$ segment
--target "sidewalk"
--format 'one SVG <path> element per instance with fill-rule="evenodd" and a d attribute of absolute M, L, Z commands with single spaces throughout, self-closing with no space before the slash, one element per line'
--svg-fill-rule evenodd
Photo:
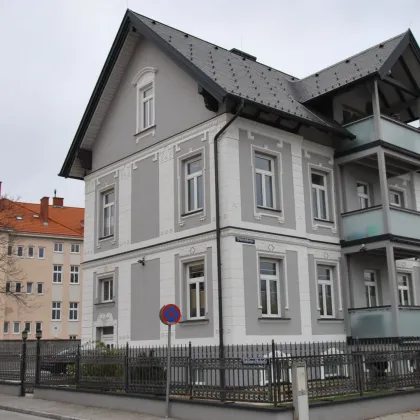
<path fill-rule="evenodd" d="M 420 420 L 420 411 L 418 410 L 414 410 L 416 411 L 406 412 L 407 413 L 394 414 L 386 416 L 377 417 L 370 420 Z"/>
<path fill-rule="evenodd" d="M 12 411 L 56 420 L 146 420 L 162 420 L 164 419 L 144 414 L 110 410 L 50 401 L 35 399 L 31 396 L 23 397 L 13 397 L 0 394 L 0 410 Z"/>

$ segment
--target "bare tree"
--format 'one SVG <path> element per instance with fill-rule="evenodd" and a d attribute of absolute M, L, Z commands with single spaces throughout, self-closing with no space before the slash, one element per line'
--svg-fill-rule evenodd
<path fill-rule="evenodd" d="M 5 197 L 0 197 L 0 308 L 4 307 L 7 299 L 10 299 L 18 304 L 19 308 L 30 308 L 32 301 L 31 297 L 25 293 L 18 292 L 10 286 L 16 282 L 23 282 L 26 278 L 26 274 L 20 266 L 15 244 L 17 239 L 18 232 L 16 230 L 17 215 L 22 213 L 22 208 L 16 199 Z"/>

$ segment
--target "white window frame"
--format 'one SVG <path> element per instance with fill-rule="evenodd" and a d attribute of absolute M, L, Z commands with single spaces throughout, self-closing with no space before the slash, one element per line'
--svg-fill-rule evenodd
<path fill-rule="evenodd" d="M 30 321 L 25 321 L 24 324 L 24 331 L 25 329 L 28 333 L 29 334 L 33 333 L 32 332 L 32 322 Z M 29 330 L 26 330 L 26 327 L 28 323 L 29 325 Z"/>
<path fill-rule="evenodd" d="M 59 264 L 53 264 L 53 274 L 52 283 L 55 284 L 61 284 L 63 279 L 63 265 Z M 60 279 L 59 281 L 55 281 L 55 277 L 56 277 Z M 59 271 L 58 269 L 57 271 L 56 267 L 60 267 Z"/>
<path fill-rule="evenodd" d="M 26 294 L 30 295 L 33 294 L 33 284 L 35 283 L 31 282 L 27 282 L 26 285 Z M 29 292 L 28 285 L 31 285 L 31 289 Z"/>
<path fill-rule="evenodd" d="M 70 268 L 70 284 L 80 284 L 80 277 L 79 279 L 80 273 L 80 266 L 78 265 L 71 265 Z M 74 280 L 78 280 L 76 281 L 74 281 Z M 72 278 L 73 280 L 72 282 Z"/>
<path fill-rule="evenodd" d="M 75 321 L 79 321 L 78 313 L 79 309 L 79 302 L 69 302 L 69 321 L 71 322 Z M 72 317 L 73 315 L 73 319 Z"/>
<path fill-rule="evenodd" d="M 38 247 L 38 259 L 45 259 L 45 247 Z M 43 251 L 43 255 L 41 258 L 40 253 L 41 250 L 43 250 L 42 253 Z"/>
<path fill-rule="evenodd" d="M 379 306 L 378 297 L 378 291 L 377 272 L 374 270 L 370 269 L 366 269 L 365 268 L 364 273 L 365 297 L 366 295 L 366 288 L 370 289 L 369 290 L 368 297 L 369 302 L 366 302 L 367 306 L 365 307 L 370 307 L 368 308 Z M 371 301 L 371 297 L 370 290 L 373 286 L 375 291 L 376 306 L 372 306 Z M 373 274 L 374 278 L 374 281 L 369 280 L 368 282 L 365 278 L 365 274 L 369 273 L 367 274 Z"/>
<path fill-rule="evenodd" d="M 403 301 L 403 292 L 407 290 L 407 304 L 404 303 L 400 304 L 399 302 L 399 306 L 411 306 L 414 304 L 411 302 L 411 298 L 412 286 L 413 278 L 412 273 L 406 272 L 399 272 L 398 270 L 397 275 L 397 280 L 398 294 L 399 300 Z M 405 277 L 403 276 L 407 277 L 407 285 L 400 285 L 400 277 Z"/>
<path fill-rule="evenodd" d="M 63 243 L 54 243 L 54 253 L 63 253 L 64 251 L 64 247 Z"/>
<path fill-rule="evenodd" d="M 28 246 L 27 253 L 27 258 L 32 259 L 35 257 L 35 247 L 33 246 Z M 30 256 L 30 251 L 28 250 L 32 249 L 32 256 Z"/>
<path fill-rule="evenodd" d="M 10 332 L 10 321 L 4 321 L 3 324 L 3 333 L 4 335 L 8 335 Z"/>
<path fill-rule="evenodd" d="M 270 163 L 271 171 L 267 171 L 262 169 L 257 168 L 255 162 L 254 164 L 255 172 L 254 176 L 256 204 L 257 208 L 262 208 L 274 210 L 276 209 L 276 194 L 275 171 L 275 165 L 276 163 L 275 158 L 269 156 L 261 153 L 255 152 L 254 157 L 254 161 L 258 156 L 258 158 L 268 160 Z M 265 189 L 266 181 L 266 177 L 271 178 L 271 190 L 273 205 L 271 207 L 267 205 L 266 188 Z M 256 174 L 260 174 L 262 179 L 262 187 L 261 185 L 263 203 L 262 205 L 258 205 L 257 188 Z"/>
<path fill-rule="evenodd" d="M 206 259 L 197 259 L 197 260 L 189 262 L 184 265 L 187 290 L 187 319 L 192 320 L 205 319 L 208 309 L 207 305 L 206 270 Z M 191 316 L 190 309 L 190 284 L 196 284 L 196 303 L 197 313 L 195 317 Z M 198 265 L 203 265 L 203 277 L 189 278 L 189 268 Z M 200 283 L 204 283 L 204 293 L 205 311 L 203 316 L 200 315 L 201 310 L 200 297 Z"/>
<path fill-rule="evenodd" d="M 24 258 L 24 246 L 20 245 L 18 245 L 17 248 L 17 254 L 16 254 L 18 258 Z M 19 255 L 19 251 L 21 248 L 21 255 Z"/>
<path fill-rule="evenodd" d="M 52 317 L 52 321 L 61 321 L 62 319 L 61 315 L 62 307 L 62 302 L 60 301 L 53 301 L 52 304 L 52 314 L 51 312 Z M 54 315 L 55 313 L 55 317 L 54 319 Z"/>
<path fill-rule="evenodd" d="M 16 335 L 20 334 L 21 328 L 20 321 L 14 321 L 13 324 L 13 334 Z M 19 327 L 18 332 L 16 332 L 15 327 L 17 324 Z"/>
<path fill-rule="evenodd" d="M 149 129 L 155 125 L 155 91 L 154 84 L 152 83 L 145 86 L 138 90 L 139 100 L 141 107 L 141 117 L 140 115 L 141 123 L 141 131 Z M 148 90 L 152 92 L 146 96 L 145 95 Z M 145 113 L 147 110 L 147 118 L 145 118 Z"/>
<path fill-rule="evenodd" d="M 186 214 L 203 210 L 204 202 L 205 199 L 204 194 L 204 180 L 203 167 L 204 163 L 203 156 L 202 154 L 187 159 L 183 161 L 184 169 L 184 179 L 185 184 L 184 188 L 185 194 L 185 214 Z M 193 179 L 194 199 L 193 208 L 189 209 L 189 195 L 188 184 L 190 179 Z M 188 165 L 197 161 L 201 161 L 201 170 L 188 174 Z M 203 201 L 203 205 L 199 208 L 198 197 L 198 178 L 201 176 L 202 181 L 201 184 Z"/>
<path fill-rule="evenodd" d="M 35 323 L 35 327 L 36 331 L 35 332 L 39 331 L 38 330 L 37 326 L 39 323 L 40 327 L 40 331 L 42 331 L 43 323 L 42 321 L 36 321 Z"/>
<path fill-rule="evenodd" d="M 266 281 L 266 296 L 267 314 L 262 313 L 262 317 L 267 318 L 274 317 L 276 318 L 281 317 L 281 299 L 280 276 L 280 265 L 278 260 L 272 258 L 264 257 L 260 257 L 258 263 L 258 274 L 259 282 L 258 287 L 259 299 L 261 310 L 263 307 L 262 303 L 261 286 L 261 282 L 262 280 Z M 278 314 L 271 314 L 271 292 L 270 285 L 272 280 L 276 281 L 277 302 L 277 306 Z M 266 262 L 275 263 L 276 269 L 276 275 L 261 274 L 261 262 Z"/>
<path fill-rule="evenodd" d="M 157 69 L 150 67 L 146 67 L 139 72 L 133 79 L 132 83 L 136 88 L 136 104 L 137 108 L 136 117 L 136 134 L 146 130 L 150 129 L 156 125 L 156 105 L 155 74 L 157 73 Z M 148 101 L 150 101 L 150 98 L 153 102 L 151 108 L 152 116 L 150 124 L 145 124 L 144 117 L 144 104 Z M 152 95 L 145 100 L 143 97 L 144 92 L 151 88 L 152 90 Z"/>
<path fill-rule="evenodd" d="M 371 207 L 370 194 L 370 188 L 368 183 L 360 181 L 356 181 L 357 194 L 359 202 L 359 209 L 365 209 Z M 360 186 L 366 187 L 366 189 L 367 193 L 359 193 L 358 188 Z M 367 206 L 365 207 L 362 206 L 363 199 L 367 201 Z"/>
<path fill-rule="evenodd" d="M 101 303 L 106 303 L 113 302 L 115 291 L 114 277 L 105 277 L 100 279 L 99 278 L 100 284 L 100 291 L 101 295 L 100 299 Z M 109 299 L 105 300 L 105 285 L 107 284 Z M 112 295 L 111 292 L 111 288 L 110 283 L 112 283 Z"/>
<path fill-rule="evenodd" d="M 103 238 L 107 238 L 115 236 L 116 209 L 115 203 L 116 203 L 116 188 L 111 188 L 101 192 L 101 208 L 102 214 L 101 225 L 102 223 L 101 229 L 101 233 Z M 112 224 L 111 221 L 111 217 L 109 217 L 109 226 L 107 226 L 105 218 L 105 209 L 112 208 Z M 105 204 L 105 196 L 114 193 L 114 201 Z"/>
<path fill-rule="evenodd" d="M 193 368 L 193 384 L 199 386 L 206 385 L 205 378 L 205 369 L 199 368 Z"/>
<path fill-rule="evenodd" d="M 317 214 L 313 214 L 313 218 L 320 221 L 330 221 L 329 207 L 328 188 L 328 174 L 318 170 L 311 169 L 310 173 L 311 195 L 312 212 L 314 211 L 314 207 L 312 190 L 315 189 L 316 193 L 316 210 Z M 321 212 L 320 197 L 320 191 L 324 191 L 325 195 L 325 208 L 326 210 L 325 215 L 325 219 L 320 217 Z M 316 184 L 312 184 L 312 174 L 314 174 L 323 177 L 324 181 L 324 185 L 323 186 Z"/>
<path fill-rule="evenodd" d="M 44 295 L 44 283 L 42 282 L 37 282 L 36 294 L 39 295 Z M 42 291 L 40 294 L 39 291 L 39 285 L 42 285 Z"/>
<path fill-rule="evenodd" d="M 69 251 L 73 254 L 79 254 L 80 252 L 80 244 L 72 243 L 71 246 L 71 251 Z M 78 250 L 74 250 L 74 248 L 76 249 Z"/>
<path fill-rule="evenodd" d="M 404 208 L 405 197 L 404 190 L 402 190 L 394 188 L 389 188 L 389 194 L 388 192 L 390 206 L 398 208 Z M 393 195 L 399 197 L 399 203 L 392 203 L 391 200 L 391 196 Z"/>
<path fill-rule="evenodd" d="M 325 319 L 330 319 L 335 317 L 335 307 L 334 284 L 334 275 L 336 270 L 336 266 L 320 262 L 317 262 L 315 266 L 316 272 L 315 270 L 316 282 L 316 294 L 317 308 L 320 312 L 320 318 Z M 321 315 L 321 308 L 319 304 L 319 295 L 318 286 L 320 285 L 322 286 L 323 294 L 323 305 L 324 313 L 327 307 L 326 300 L 325 285 L 331 285 L 331 301 L 332 315 Z M 320 280 L 318 277 L 318 267 L 321 266 L 330 269 L 330 280 Z"/>

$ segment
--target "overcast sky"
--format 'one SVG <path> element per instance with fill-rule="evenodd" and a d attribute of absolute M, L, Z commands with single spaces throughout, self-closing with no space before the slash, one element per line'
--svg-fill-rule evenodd
<path fill-rule="evenodd" d="M 227 48 L 236 47 L 258 57 L 259 61 L 298 77 L 305 76 L 411 28 L 420 41 L 420 0 L 266 0 L 257 2 L 253 0 L 151 0 L 0 0 L 0 179 L 3 183 L 2 194 L 22 197 L 22 201 L 37 202 L 43 196 L 52 196 L 55 187 L 68 205 L 84 206 L 84 182 L 61 178 L 57 176 L 72 140 L 127 6 L 135 11 Z"/>

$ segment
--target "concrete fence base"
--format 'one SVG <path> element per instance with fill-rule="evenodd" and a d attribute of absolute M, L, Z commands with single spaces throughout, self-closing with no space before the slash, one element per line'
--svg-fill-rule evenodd
<path fill-rule="evenodd" d="M 360 420 L 394 413 L 420 409 L 419 389 L 383 394 L 361 398 L 354 398 L 338 401 L 312 403 L 310 406 L 310 420 L 317 420 L 333 419 L 338 420 Z M 226 403 L 181 399 L 171 399 L 170 418 L 185 420 L 213 420 L 218 418 L 226 420 L 255 420 L 258 416 L 258 420 L 293 420 L 293 407 L 279 407 L 275 408 L 262 405 L 251 405 L 236 403 Z M 47 400 L 118 410 L 143 413 L 163 417 L 165 413 L 165 402 L 163 398 L 113 393 L 102 393 L 98 391 L 89 391 L 70 388 L 56 388 L 40 386 L 34 389 L 34 397 Z"/>
<path fill-rule="evenodd" d="M 21 383 L 18 381 L 0 381 L 0 394 L 11 396 L 21 396 Z"/>

